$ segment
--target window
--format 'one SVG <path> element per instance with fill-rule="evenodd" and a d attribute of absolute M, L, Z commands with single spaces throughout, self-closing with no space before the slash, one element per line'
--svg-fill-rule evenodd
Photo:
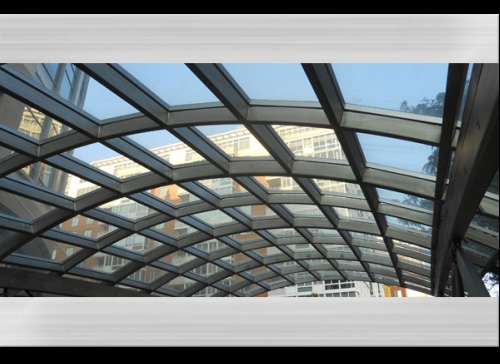
<path fill-rule="evenodd" d="M 88 229 L 84 231 L 84 236 L 89 237 L 93 236 L 92 235 L 92 231 L 93 231 L 92 229 Z"/>
<path fill-rule="evenodd" d="M 95 221 L 91 218 L 87 218 L 86 222 L 87 226 L 89 224 L 91 224 Z"/>
<path fill-rule="evenodd" d="M 298 291 L 299 293 L 302 292 L 310 292 L 312 291 L 312 287 L 298 287 Z"/>
<path fill-rule="evenodd" d="M 52 253 L 51 258 L 52 260 L 56 260 L 57 254 L 57 250 L 53 250 Z"/>
<path fill-rule="evenodd" d="M 71 227 L 74 227 L 78 225 L 79 223 L 79 217 L 74 217 L 71 221 Z"/>
<path fill-rule="evenodd" d="M 72 247 L 68 247 L 67 249 L 66 247 L 65 255 L 66 253 L 66 257 L 70 257 L 73 253 L 74 252 L 74 248 Z"/>

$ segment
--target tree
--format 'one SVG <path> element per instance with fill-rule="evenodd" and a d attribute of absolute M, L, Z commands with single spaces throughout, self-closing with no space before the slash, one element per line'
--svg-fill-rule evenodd
<path fill-rule="evenodd" d="M 423 115 L 442 117 L 444 108 L 445 93 L 441 92 L 436 95 L 435 99 L 424 98 L 421 103 L 415 106 L 409 106 L 406 100 L 400 103 L 400 109 L 401 111 Z M 499 277 L 498 271 L 499 263 L 497 257 L 497 261 L 488 272 L 483 279 L 489 291 L 498 291 Z M 436 176 L 438 163 L 439 149 L 433 146 L 432 151 L 422 169 L 422 172 L 431 175 Z M 474 224 L 491 230 L 498 229 L 498 222 L 486 217 L 480 215 L 476 215 L 473 220 Z M 414 196 L 408 195 L 402 202 L 411 205 L 426 208 L 432 210 L 431 201 Z M 498 194 L 498 172 L 492 182 L 490 188 L 493 192 Z M 409 222 L 400 220 L 401 222 L 411 226 L 416 224 Z M 463 115 L 464 103 L 463 101 L 459 115 Z M 468 90 L 468 82 L 465 86 L 464 95 L 466 95 Z"/>

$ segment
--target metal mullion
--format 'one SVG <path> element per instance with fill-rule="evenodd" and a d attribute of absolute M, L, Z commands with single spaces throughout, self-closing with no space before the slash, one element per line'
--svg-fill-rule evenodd
<path fill-rule="evenodd" d="M 196 196 L 201 199 L 201 200 L 210 204 L 216 208 L 220 208 L 220 197 L 208 188 L 195 182 L 184 182 L 177 184 L 182 188 Z"/>
<path fill-rule="evenodd" d="M 14 153 L 3 158 L 0 162 L 0 178 L 15 172 L 38 161 L 38 159 L 34 159 L 25 155 L 16 152 L 12 152 Z"/>
<path fill-rule="evenodd" d="M 60 193 L 55 192 L 47 188 L 42 187 L 29 182 L 7 176 L 0 180 L 0 189 L 26 198 L 40 202 L 40 203 L 49 205 L 66 210 L 74 210 L 74 200 Z"/>
<path fill-rule="evenodd" d="M 171 281 L 179 276 L 179 275 L 174 273 L 168 272 L 154 281 L 150 284 L 152 292 L 153 291 L 155 291 L 160 288 L 164 285 Z"/>
<path fill-rule="evenodd" d="M 447 192 L 448 197 L 445 201 L 442 211 L 442 220 L 440 225 L 433 268 L 434 278 L 433 292 L 435 296 L 443 295 L 451 265 L 451 256 L 452 242 L 463 238 L 469 224 L 498 168 L 498 134 L 498 117 L 499 113 L 498 102 L 498 66 L 494 64 L 484 64 L 473 68 L 471 80 L 465 108 L 463 121 L 451 174 L 450 182 Z"/>
<path fill-rule="evenodd" d="M 99 121 L 92 116 L 74 106 L 69 102 L 58 95 L 46 89 L 41 85 L 16 70 L 3 68 L 0 71 L 0 88 L 7 94 L 29 105 L 32 105 L 44 113 L 54 118 L 73 129 L 77 130 L 87 136 L 94 137 L 98 137 L 98 125 Z"/>
<path fill-rule="evenodd" d="M 35 140 L 33 140 L 27 136 L 8 127 L 0 123 L 0 145 L 10 149 L 18 153 L 29 156 L 33 158 L 39 158 L 39 150 L 40 144 Z"/>
<path fill-rule="evenodd" d="M 113 279 L 115 283 L 116 284 L 120 284 L 120 281 L 124 279 L 138 270 L 145 266 L 145 263 L 141 263 L 136 261 L 131 261 L 117 270 L 117 271 L 112 274 Z"/>

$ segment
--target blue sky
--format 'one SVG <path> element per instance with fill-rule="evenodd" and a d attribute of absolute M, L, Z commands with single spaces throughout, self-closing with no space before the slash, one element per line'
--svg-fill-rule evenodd
<path fill-rule="evenodd" d="M 437 93 L 445 91 L 447 71 L 447 64 L 332 64 L 346 102 L 387 109 L 398 110 L 401 102 L 406 99 L 411 106 L 419 103 L 424 97 L 434 98 Z M 223 64 L 251 99 L 309 101 L 318 101 L 301 66 L 297 64 L 242 64 Z M 184 64 L 169 64 L 122 64 L 122 66 L 169 105 L 177 105 L 219 101 Z M 431 151 L 430 147 L 425 145 L 365 134 L 360 135 L 360 142 L 365 153 L 367 161 L 420 172 L 422 167 Z M 138 112 L 134 108 L 97 82 L 90 80 L 84 109 L 99 119 L 103 119 Z M 75 156 L 87 162 L 109 158 L 118 155 L 113 151 L 96 143 L 95 144 L 75 150 Z M 166 132 L 137 134 L 132 138 L 148 148 L 175 143 L 177 139 Z M 214 134 L 234 128 L 230 126 L 219 126 L 212 129 Z M 211 134 L 205 127 L 203 133 Z"/>

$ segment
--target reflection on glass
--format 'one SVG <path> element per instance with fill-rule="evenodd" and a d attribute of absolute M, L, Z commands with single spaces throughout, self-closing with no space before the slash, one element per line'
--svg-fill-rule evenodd
<path fill-rule="evenodd" d="M 309 232 L 313 234 L 315 236 L 321 235 L 334 236 L 340 236 L 340 235 L 337 230 L 333 229 L 324 229 L 312 228 L 308 228 Z"/>
<path fill-rule="evenodd" d="M 181 293 L 192 286 L 198 282 L 182 276 L 178 276 L 161 287 L 168 289 Z"/>
<path fill-rule="evenodd" d="M 256 157 L 269 156 L 268 152 L 262 145 L 248 130 L 244 125 L 227 125 L 211 126 L 197 126 L 196 128 L 204 134 L 216 145 L 227 154 L 232 157 Z"/>
<path fill-rule="evenodd" d="M 189 69 L 185 64 L 179 63 L 122 63 L 121 66 L 157 95 L 169 105 L 178 105 L 193 104 L 219 101 L 212 93 Z"/>
<path fill-rule="evenodd" d="M 380 271 L 385 272 L 384 274 L 391 275 L 396 275 L 396 273 L 395 268 L 384 265 L 372 263 L 367 263 L 370 268 L 371 271 L 372 269 Z"/>
<path fill-rule="evenodd" d="M 433 201 L 428 199 L 421 198 L 413 195 L 407 194 L 402 193 L 386 189 L 376 188 L 380 198 L 383 199 L 405 204 L 422 208 L 433 211 L 434 205 Z"/>
<path fill-rule="evenodd" d="M 389 254 L 388 252 L 376 249 L 372 249 L 363 247 L 360 247 L 358 248 L 363 255 L 374 255 L 385 258 L 390 259 Z"/>
<path fill-rule="evenodd" d="M 77 215 L 59 225 L 59 228 L 65 231 L 89 238 L 98 239 L 107 234 L 117 229 L 117 227 L 91 218 L 88 218 L 82 215 Z"/>
<path fill-rule="evenodd" d="M 272 235 L 278 238 L 288 237 L 295 236 L 299 236 L 299 234 L 295 229 L 291 228 L 283 228 L 281 229 L 276 229 L 268 230 Z"/>
<path fill-rule="evenodd" d="M 386 218 L 389 225 L 392 225 L 396 227 L 401 227 L 415 230 L 427 233 L 432 233 L 432 227 L 430 226 L 418 223 L 408 220 L 397 217 L 389 216 L 390 215 L 385 215 Z"/>
<path fill-rule="evenodd" d="M 191 202 L 199 201 L 198 197 L 177 185 L 166 185 L 152 189 L 147 192 L 168 203 L 175 206 L 180 205 Z"/>
<path fill-rule="evenodd" d="M 339 252 L 344 253 L 353 254 L 353 253 L 350 247 L 346 245 L 330 244 L 322 244 L 322 245 L 327 251 L 332 252 Z"/>
<path fill-rule="evenodd" d="M 358 138 L 362 148 L 367 162 L 380 165 L 408 171 L 430 175 L 436 175 L 437 171 L 437 164 L 438 148 L 419 143 L 381 136 L 362 133 L 357 133 Z"/>
<path fill-rule="evenodd" d="M 339 265 L 340 270 L 341 269 L 352 270 L 359 270 L 363 271 L 364 269 L 359 261 L 347 260 L 338 259 L 336 260 Z"/>
<path fill-rule="evenodd" d="M 236 221 L 233 219 L 228 215 L 219 210 L 213 210 L 209 211 L 195 214 L 191 215 L 201 220 L 203 222 L 211 226 L 217 226 L 230 223 L 234 223 Z"/>
<path fill-rule="evenodd" d="M 263 218 L 273 216 L 277 216 L 275 212 L 265 205 L 249 205 L 245 206 L 241 206 L 237 208 L 247 215 L 253 218 Z"/>
<path fill-rule="evenodd" d="M 119 247 L 139 253 L 144 254 L 158 247 L 164 245 L 154 240 L 138 234 L 133 234 L 113 244 L 113 246 Z"/>
<path fill-rule="evenodd" d="M 196 258 L 195 256 L 181 250 L 175 252 L 161 258 L 161 261 L 174 266 L 176 267 L 180 267 Z"/>
<path fill-rule="evenodd" d="M 337 214 L 341 219 L 351 220 L 358 220 L 369 221 L 374 222 L 375 220 L 373 215 L 371 212 L 360 210 L 345 208 L 341 208 L 335 207 L 334 209 Z"/>
<path fill-rule="evenodd" d="M 31 222 L 56 208 L 55 207 L 44 204 L 31 201 L 33 200 L 4 191 L 0 191 L 0 214 L 2 214 L 16 218 L 20 218 Z M 0 234 L 4 232 L 0 230 Z"/>
<path fill-rule="evenodd" d="M 430 256 L 431 252 L 428 248 L 421 247 L 417 245 L 409 243 L 395 239 L 393 239 L 394 247 L 395 249 L 399 249 L 411 251 Z"/>
<path fill-rule="evenodd" d="M 220 196 L 226 196 L 241 193 L 248 192 L 244 188 L 231 178 L 219 178 L 215 179 L 208 179 L 197 181 L 214 192 Z"/>
<path fill-rule="evenodd" d="M 322 158 L 332 160 L 345 160 L 346 158 L 338 139 L 332 129 L 322 128 L 317 128 L 300 126 L 272 125 L 275 130 L 295 156 Z"/>
<path fill-rule="evenodd" d="M 170 220 L 159 224 L 154 226 L 153 229 L 160 231 L 172 237 L 177 238 L 181 238 L 186 235 L 198 232 L 198 230 L 187 224 L 179 220 L 173 219 L 175 220 Z"/>
<path fill-rule="evenodd" d="M 130 261 L 126 259 L 112 255 L 107 254 L 99 252 L 91 256 L 93 257 L 88 258 L 78 265 L 79 268 L 83 268 L 87 269 L 94 270 L 106 273 L 114 273 L 125 265 Z"/>
<path fill-rule="evenodd" d="M 332 65 L 342 93 L 346 103 L 414 113 L 441 117 L 444 100 L 444 91 L 446 86 L 448 66 L 444 63 L 430 64 L 420 63 L 416 64 L 363 63 L 345 64 L 336 63 Z"/>
<path fill-rule="evenodd" d="M 292 177 L 276 176 L 255 176 L 254 178 L 266 189 L 270 191 L 298 191 L 302 192 L 302 189 L 300 187 Z"/>
<path fill-rule="evenodd" d="M 294 216 L 307 216 L 324 217 L 323 213 L 321 211 L 316 205 L 296 204 L 285 204 L 282 206 L 285 206 L 289 211 L 293 213 Z"/>
<path fill-rule="evenodd" d="M 167 272 L 163 270 L 149 266 L 145 266 L 127 277 L 129 279 L 130 279 L 142 282 L 149 284 L 155 281 L 166 274 Z"/>
<path fill-rule="evenodd" d="M 429 270 L 430 268 L 430 264 L 426 262 L 413 258 L 401 254 L 397 254 L 398 259 L 402 262 L 405 263 L 406 263 Z"/>
<path fill-rule="evenodd" d="M 302 244 L 292 244 L 286 245 L 288 248 L 294 252 L 312 251 L 316 252 L 316 250 L 313 245 L 304 243 Z"/>
<path fill-rule="evenodd" d="M 38 238 L 21 247 L 20 249 L 16 250 L 14 254 L 16 254 L 57 262 L 62 262 L 76 253 L 82 249 L 79 247 L 47 239 L 42 239 Z"/>
<path fill-rule="evenodd" d="M 363 196 L 363 193 L 359 185 L 345 182 L 340 182 L 332 180 L 316 179 L 312 179 L 320 189 L 322 193 L 331 193 L 352 196 Z"/>
<path fill-rule="evenodd" d="M 228 246 L 220 241 L 216 239 L 212 239 L 207 241 L 206 241 L 195 245 L 196 248 L 203 251 L 207 253 L 212 253 L 228 248 Z"/>
<path fill-rule="evenodd" d="M 311 101 L 317 101 L 317 98 L 303 69 L 299 64 L 277 64 L 239 63 L 227 64 L 229 63 L 222 64 L 251 99 L 270 100 Z"/>

